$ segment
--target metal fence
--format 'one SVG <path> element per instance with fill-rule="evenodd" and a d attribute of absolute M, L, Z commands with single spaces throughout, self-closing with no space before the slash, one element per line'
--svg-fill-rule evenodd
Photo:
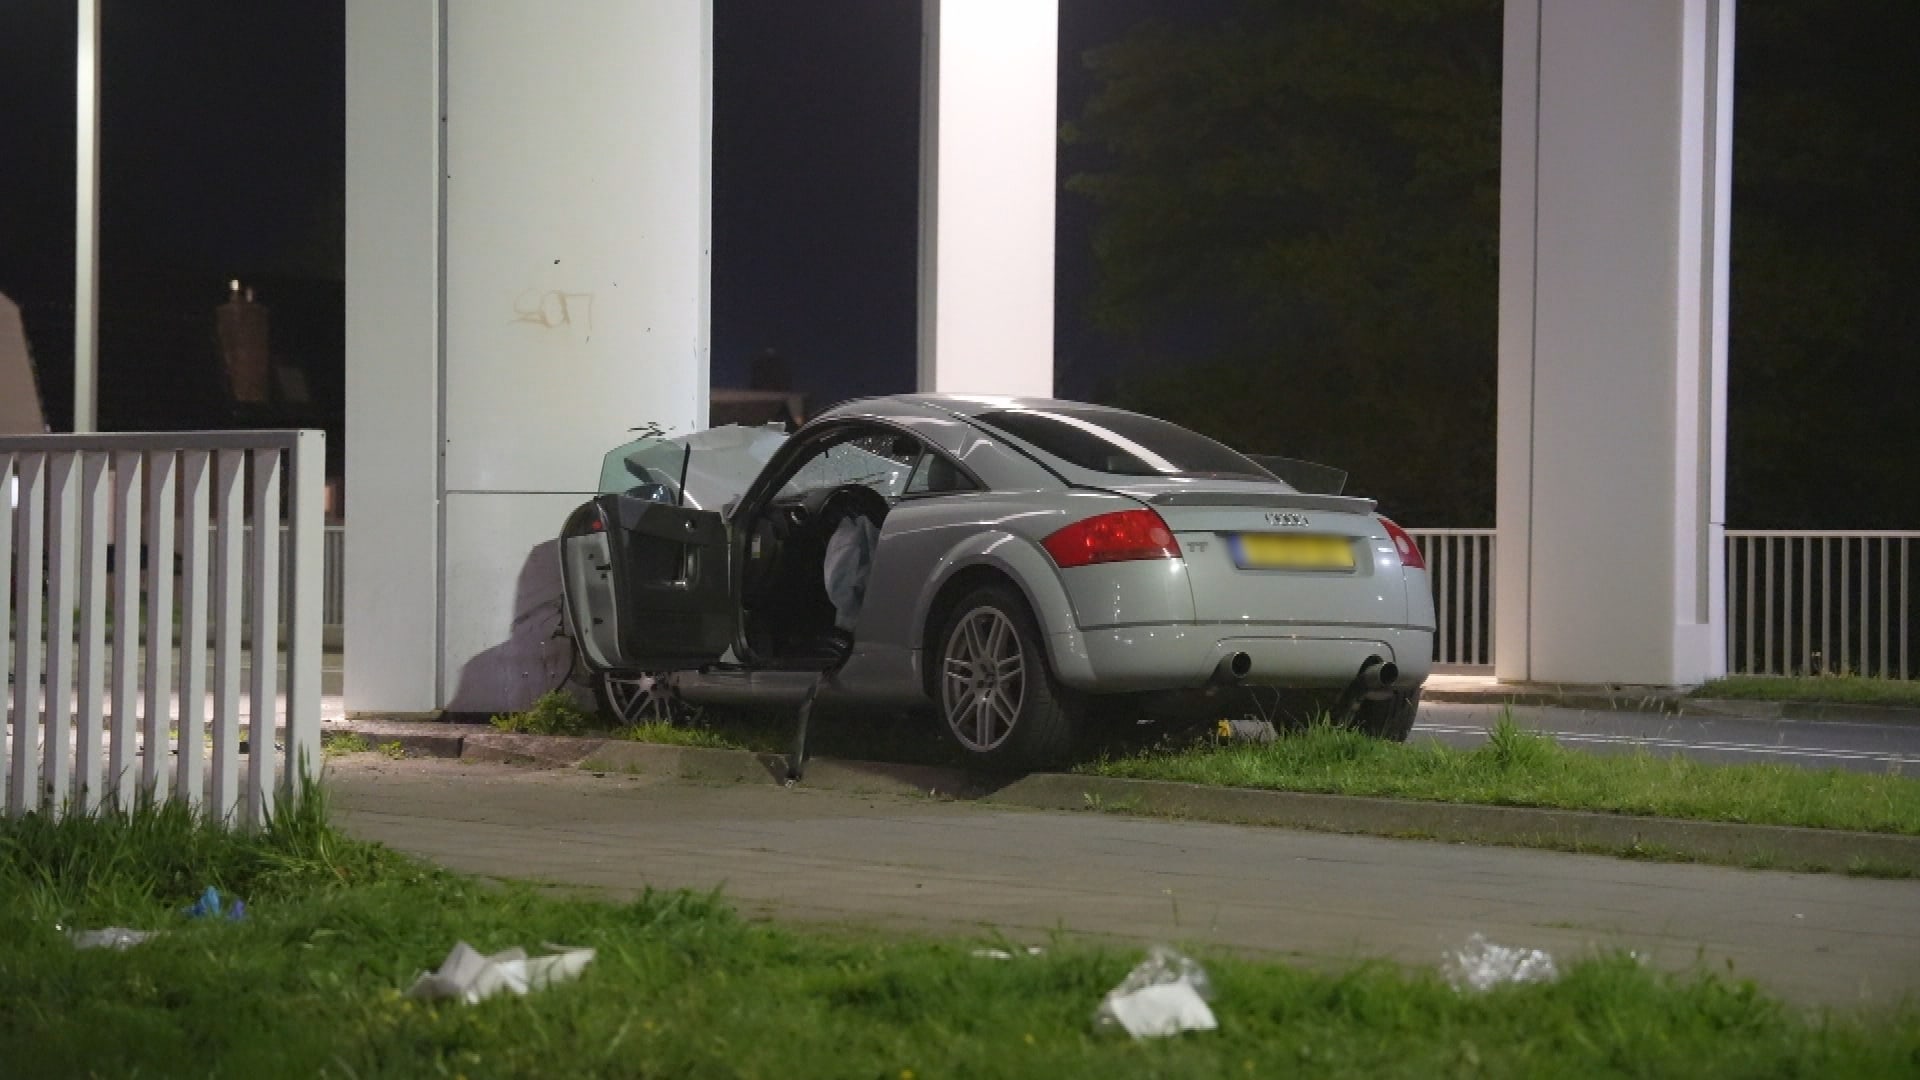
<path fill-rule="evenodd" d="M 1920 545 L 1920 531 L 1726 531 L 1728 668 L 1731 673 L 1780 674 L 1839 672 L 1904 679 L 1920 676 L 1920 634 L 1915 633 L 1914 557 Z M 1434 659 L 1437 670 L 1468 673 L 1492 671 L 1495 646 L 1492 613 L 1497 530 L 1487 528 L 1410 530 L 1428 565 L 1438 619 Z M 344 526 L 326 528 L 324 622 L 334 636 L 342 619 Z"/>
<path fill-rule="evenodd" d="M 1913 567 L 1920 531 L 1815 531 L 1727 530 L 1727 665 L 1730 673 L 1775 675 L 1841 673 L 1908 680 L 1920 672 L 1920 634 L 1915 634 Z M 1409 529 L 1427 562 L 1436 604 L 1437 624 L 1434 661 L 1438 670 L 1461 672 L 1491 671 L 1495 646 L 1491 616 L 1496 545 L 1493 529 Z"/>
<path fill-rule="evenodd" d="M 1426 563 L 1434 595 L 1437 619 L 1433 661 L 1437 671 L 1472 673 L 1492 670 L 1494 643 L 1492 612 L 1496 529 L 1472 528 L 1468 529 L 1407 529 L 1419 547 Z"/>
<path fill-rule="evenodd" d="M 1838 673 L 1905 679 L 1920 671 L 1920 658 L 1914 655 L 1912 556 L 1920 531 L 1727 531 L 1728 668 L 1731 672 L 1774 675 Z"/>
<path fill-rule="evenodd" d="M 7 528 L 0 528 L 0 564 L 11 568 L 0 588 L 0 668 L 10 668 L 12 686 L 4 704 L 12 739 L 0 739 L 0 795 L 9 814 L 82 812 L 132 807 L 139 798 L 180 799 L 215 820 L 264 823 L 276 800 L 298 794 L 298 777 L 318 759 L 322 620 L 324 437 L 318 430 L 0 437 L 0 491 L 6 491 Z M 284 546 L 245 526 L 250 507 L 255 518 L 285 519 Z M 248 776 L 240 783 L 242 672 L 247 673 Z M 284 693 L 286 768 L 276 771 L 273 748 Z"/>
<path fill-rule="evenodd" d="M 344 554 L 345 528 L 340 525 L 326 525 L 324 529 L 322 549 L 322 570 L 321 621 L 327 649 L 339 649 L 344 621 Z M 289 528 L 283 523 L 279 528 L 279 557 L 283 566 L 288 558 Z M 280 601 L 282 613 L 288 610 L 287 581 L 283 578 Z M 244 543 L 251 544 L 252 526 L 247 525 L 244 532 Z M 217 527 L 213 525 L 210 529 L 210 537 Z"/>

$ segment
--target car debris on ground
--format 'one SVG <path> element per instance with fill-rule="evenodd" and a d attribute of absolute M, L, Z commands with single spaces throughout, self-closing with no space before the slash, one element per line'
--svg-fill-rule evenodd
<path fill-rule="evenodd" d="M 137 930 L 118 926 L 113 926 L 100 929 L 87 931 L 68 931 L 67 935 L 76 949 L 101 949 L 124 950 L 144 942 L 155 936 L 157 932 Z"/>
<path fill-rule="evenodd" d="M 1207 1001 L 1212 997 L 1211 983 L 1204 969 L 1188 956 L 1163 946 L 1154 946 L 1147 959 L 1135 967 L 1124 980 L 1108 993 L 1095 1014 L 1096 1029 L 1120 1028 L 1135 1039 L 1167 1037 L 1190 1031 L 1215 1031 L 1219 1025 Z"/>
<path fill-rule="evenodd" d="M 437 971 L 420 974 L 408 992 L 408 997 L 432 1000 L 455 998 L 473 1005 L 504 990 L 519 995 L 577 977 L 595 957 L 595 949 L 546 946 L 557 951 L 550 955 L 530 958 L 524 949 L 516 947 L 485 956 L 462 940 L 456 943 Z"/>
<path fill-rule="evenodd" d="M 1474 933 L 1465 946 L 1446 955 L 1441 973 L 1456 991 L 1485 991 L 1499 985 L 1551 982 L 1559 976 L 1553 958 L 1545 951 L 1529 948 L 1505 946 L 1489 942 L 1480 933 Z"/>

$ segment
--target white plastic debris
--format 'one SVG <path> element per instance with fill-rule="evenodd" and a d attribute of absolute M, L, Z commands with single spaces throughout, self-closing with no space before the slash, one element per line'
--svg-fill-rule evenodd
<path fill-rule="evenodd" d="M 1154 946 L 1147 959 L 1133 969 L 1125 979 L 1108 993 L 1095 1015 L 1096 1028 L 1119 1027 L 1135 1038 L 1169 1037 L 1188 1031 L 1212 1031 L 1219 1026 L 1207 1002 L 1213 991 L 1205 971 L 1189 957 L 1163 946 Z"/>
<path fill-rule="evenodd" d="M 1447 955 L 1442 968 L 1444 977 L 1455 990 L 1484 991 L 1501 984 L 1549 982 L 1557 978 L 1558 973 L 1552 957 L 1542 950 L 1498 945 L 1487 941 L 1482 935 L 1474 933 L 1464 947 Z"/>
<path fill-rule="evenodd" d="M 409 997 L 431 999 L 459 998 L 471 1005 L 505 990 L 518 995 L 577 977 L 595 955 L 594 949 L 566 949 L 549 956 L 529 958 L 524 949 L 515 947 L 490 955 L 483 955 L 463 941 L 456 943 L 436 972 L 421 973 L 407 993 Z"/>
<path fill-rule="evenodd" d="M 100 948 L 123 950 L 142 943 L 155 936 L 155 932 L 136 930 L 118 926 L 89 931 L 71 931 L 68 935 L 76 949 L 91 949 Z"/>
<path fill-rule="evenodd" d="M 997 948 L 985 948 L 973 950 L 970 955 L 975 958 L 1002 960 L 1011 960 L 1017 955 L 1036 957 L 1044 954 L 1044 948 L 1037 946 L 1029 946 L 1019 953 Z"/>

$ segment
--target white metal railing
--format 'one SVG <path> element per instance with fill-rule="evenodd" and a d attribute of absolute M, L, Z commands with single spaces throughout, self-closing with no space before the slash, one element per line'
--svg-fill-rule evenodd
<path fill-rule="evenodd" d="M 322 626 L 337 636 L 344 624 L 344 554 L 345 528 L 339 525 L 327 525 L 324 536 L 322 583 L 323 587 Z"/>
<path fill-rule="evenodd" d="M 1730 530 L 1726 531 L 1727 662 L 1730 673 L 1783 675 L 1834 671 L 1905 680 L 1920 672 L 1920 634 L 1915 633 L 1914 557 L 1920 545 L 1920 531 L 1824 531 Z M 1409 529 L 1427 561 L 1436 605 L 1435 667 L 1466 672 L 1491 670 L 1495 647 L 1491 616 L 1496 549 L 1493 529 Z"/>
<path fill-rule="evenodd" d="M 0 528 L 0 564 L 11 567 L 0 590 L 0 668 L 10 668 L 13 687 L 4 704 L 12 739 L 0 739 L 0 796 L 9 814 L 129 808 L 140 798 L 183 800 L 215 820 L 263 823 L 277 799 L 298 794 L 298 779 L 318 761 L 320 686 L 324 434 L 315 430 L 0 437 L 0 490 L 11 489 L 7 528 Z M 248 670 L 248 766 L 244 814 L 239 770 L 242 667 Z M 285 505 L 286 548 L 244 525 L 248 512 L 280 518 Z M 276 773 L 273 746 L 284 692 L 286 767 Z M 280 677 L 283 625 L 286 675 Z"/>
<path fill-rule="evenodd" d="M 1484 528 L 1408 529 L 1426 562 L 1436 605 L 1436 628 L 1433 662 L 1438 670 L 1461 672 L 1491 671 L 1493 665 L 1494 645 L 1492 609 L 1496 530 Z"/>
<path fill-rule="evenodd" d="M 322 547 L 322 571 L 321 622 L 326 635 L 330 637 L 338 635 L 344 623 L 344 547 L 345 531 L 343 525 L 325 525 Z M 279 529 L 279 556 L 284 566 L 288 556 L 288 526 L 283 523 Z M 287 579 L 282 578 L 281 611 L 287 611 Z M 246 542 L 251 543 L 252 528 L 249 524 L 245 531 Z M 216 525 L 210 527 L 210 536 L 218 530 Z"/>
<path fill-rule="evenodd" d="M 1912 555 L 1920 531 L 1821 531 L 1727 530 L 1727 668 L 1734 673 L 1769 674 L 1849 673 L 1905 680 L 1920 670 L 1914 652 Z"/>

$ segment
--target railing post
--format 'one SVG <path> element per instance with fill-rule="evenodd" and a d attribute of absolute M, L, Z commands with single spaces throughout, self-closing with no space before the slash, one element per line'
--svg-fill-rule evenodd
<path fill-rule="evenodd" d="M 14 454 L 0 451 L 0 496 L 8 499 L 6 522 L 0 528 L 0 671 L 7 672 L 11 680 L 12 644 L 15 635 L 13 619 L 13 541 L 17 515 L 12 503 L 14 468 Z M 6 727 L 0 724 L 0 813 L 7 813 L 10 805 L 10 752 L 5 735 Z M 11 693 L 0 691 L 0 719 L 11 723 L 14 707 Z"/>
<path fill-rule="evenodd" d="M 320 660 L 322 645 L 325 444 L 321 431 L 300 431 L 290 452 L 288 554 L 291 573 L 288 620 L 287 749 L 286 796 L 292 800 L 319 761 Z"/>
<path fill-rule="evenodd" d="M 175 452 L 155 450 L 148 455 L 146 511 L 146 572 L 145 702 L 141 782 L 143 792 L 157 804 L 169 796 L 168 774 L 172 771 L 169 750 L 169 731 L 173 699 L 173 640 L 174 558 L 173 532 L 176 511 Z"/>
<path fill-rule="evenodd" d="M 74 613 L 76 536 L 74 486 L 77 461 L 74 452 L 47 455 L 48 557 L 46 645 L 47 660 L 43 733 L 43 764 L 38 803 L 50 815 L 63 814 L 71 784 L 73 729 Z"/>
<path fill-rule="evenodd" d="M 180 698 L 177 751 L 176 796 L 197 810 L 203 803 L 206 702 L 207 577 L 209 501 L 207 483 L 209 451 L 188 449 L 179 455 L 182 511 L 181 562 Z"/>
<path fill-rule="evenodd" d="M 77 745 L 74 803 L 80 814 L 95 814 L 102 805 L 102 742 L 104 733 L 107 575 L 109 454 L 90 450 L 82 456 L 79 508 L 81 527 L 80 584 L 81 597 L 78 688 Z"/>
<path fill-rule="evenodd" d="M 211 735 L 212 779 L 208 818 L 221 822 L 231 821 L 239 802 L 240 678 L 243 611 L 243 579 L 242 542 L 245 532 L 243 495 L 248 452 L 236 449 L 218 450 L 215 463 L 215 512 L 218 519 L 213 569 L 215 653 L 213 722 Z"/>
<path fill-rule="evenodd" d="M 278 627 L 278 521 L 280 503 L 279 448 L 251 450 L 251 487 L 254 523 L 249 535 L 252 591 L 250 664 L 251 668 L 249 743 L 248 822 L 257 826 L 265 824 L 274 806 L 273 767 L 277 707 Z"/>
<path fill-rule="evenodd" d="M 39 786 L 34 766 L 38 763 L 37 743 L 42 711 L 42 554 L 44 546 L 44 453 L 28 452 L 16 457 L 18 504 L 14 511 L 16 525 L 14 563 L 16 587 L 13 706 L 13 756 L 7 811 L 17 816 L 35 807 Z"/>
<path fill-rule="evenodd" d="M 114 505 L 113 674 L 111 729 L 107 787 L 117 808 L 130 811 L 136 803 L 137 720 L 139 644 L 141 621 L 140 599 L 142 498 L 145 455 L 137 451 L 114 453 Z"/>

